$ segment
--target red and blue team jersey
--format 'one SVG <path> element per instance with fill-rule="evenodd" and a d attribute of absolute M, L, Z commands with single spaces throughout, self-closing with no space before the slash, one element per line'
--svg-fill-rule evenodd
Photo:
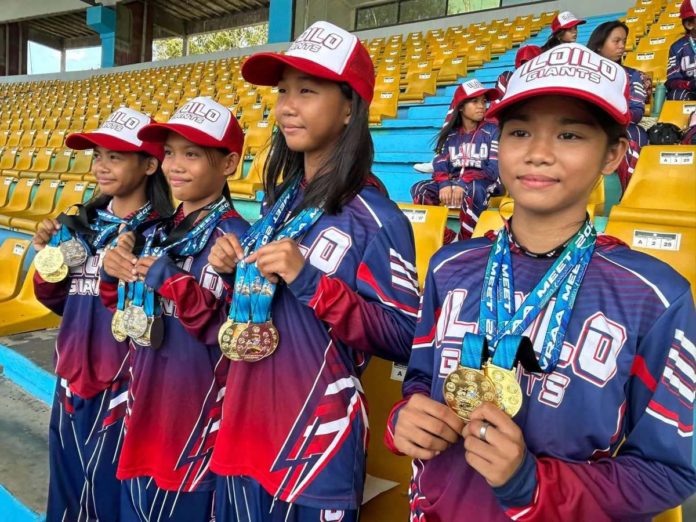
<path fill-rule="evenodd" d="M 696 490 L 696 472 L 692 466 L 693 407 L 696 378 L 696 315 L 688 283 L 667 265 L 647 255 L 633 251 L 614 238 L 600 235 L 574 306 L 559 362 L 553 373 L 530 373 L 518 366 L 518 378 L 526 400 L 515 420 L 522 430 L 528 450 L 523 463 L 507 484 L 495 490 L 466 462 L 462 439 L 430 461 L 415 460 L 411 491 L 411 520 L 419 522 L 467 520 L 503 521 L 508 520 L 622 520 L 648 521 L 659 513 L 682 502 Z M 477 331 L 482 285 L 491 246 L 491 237 L 444 246 L 431 260 L 411 356 L 403 388 L 404 398 L 420 392 L 443 403 L 443 381 L 459 364 L 463 335 Z M 551 266 L 554 258 L 533 258 L 512 247 L 513 271 L 518 306 Z M 539 355 L 554 300 L 526 332 Z M 385 439 L 388 446 L 398 454 L 392 439 L 398 412 L 405 400 L 394 407 Z"/>
<path fill-rule="evenodd" d="M 640 122 L 644 115 L 647 96 L 643 80 L 642 73 L 638 70 L 623 65 L 623 67 L 628 76 L 630 86 L 629 97 L 629 109 L 631 118 L 631 122 L 636 124 Z"/>
<path fill-rule="evenodd" d="M 498 165 L 498 150 L 499 130 L 497 125 L 489 121 L 482 121 L 474 131 L 468 133 L 461 127 L 452 131 L 447 138 L 443 152 L 435 157 L 433 161 L 433 180 L 438 183 L 440 189 L 452 185 L 462 186 L 466 183 L 476 180 L 485 180 L 492 184 L 499 181 Z"/>
<path fill-rule="evenodd" d="M 666 86 L 669 91 L 684 90 L 696 96 L 696 53 L 694 39 L 686 35 L 676 41 L 670 46 L 668 62 Z"/>
<path fill-rule="evenodd" d="M 227 295 L 224 282 L 207 262 L 210 249 L 221 235 L 231 233 L 242 236 L 249 224 L 233 210 L 222 217 L 205 246 L 197 255 L 185 257 L 176 263 L 168 256 L 163 256 L 152 265 L 144 282 L 161 296 L 162 318 L 164 325 L 164 340 L 159 350 L 130 343 L 130 375 L 125 434 L 117 475 L 122 480 L 138 477 L 151 477 L 160 489 L 183 492 L 215 489 L 215 479 L 209 472 L 209 461 L 219 426 L 222 393 L 229 363 L 221 354 L 217 340 L 218 329 L 226 319 L 225 306 Z M 117 281 L 102 273 L 102 298 L 112 310 L 116 303 Z M 180 210 L 176 218 L 184 218 Z"/>
<path fill-rule="evenodd" d="M 232 362 L 226 387 L 221 428 L 213 454 L 212 470 L 219 475 L 246 475 L 256 480 L 269 494 L 286 502 L 324 509 L 356 509 L 360 506 L 363 490 L 368 432 L 367 405 L 360 378 L 370 356 L 375 355 L 404 363 L 408 360 L 417 312 L 418 296 L 413 233 L 410 224 L 399 208 L 375 187 L 365 187 L 336 215 L 323 215 L 301 240 L 300 247 L 307 261 L 297 279 L 289 285 L 279 285 L 272 306 L 272 320 L 279 333 L 279 346 L 273 355 L 256 363 Z"/>
<path fill-rule="evenodd" d="M 104 250 L 100 249 L 93 255 L 89 256 L 84 264 L 70 269 L 68 277 L 61 282 L 51 283 L 44 281 L 37 272 L 34 276 L 34 289 L 37 299 L 45 306 L 58 315 L 62 316 L 61 325 L 56 342 L 54 358 L 56 375 L 64 381 L 64 385 L 72 392 L 85 399 L 91 398 L 110 387 L 114 382 L 128 378 L 128 343 L 116 341 L 111 333 L 112 312 L 105 308 L 100 299 L 99 277 Z M 157 217 L 154 212 L 149 219 Z"/>

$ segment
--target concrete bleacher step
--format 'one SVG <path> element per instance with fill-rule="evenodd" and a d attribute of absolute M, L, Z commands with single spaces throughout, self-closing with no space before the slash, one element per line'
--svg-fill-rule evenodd
<path fill-rule="evenodd" d="M 0 484 L 12 497 L 17 504 L 13 506 L 10 502 L 0 502 L 3 513 L 0 513 L 0 520 L 23 522 L 31 520 L 40 520 L 40 514 L 46 510 L 48 475 L 48 445 L 47 438 L 50 409 L 48 405 L 32 396 L 4 376 L 0 375 L 0 460 Z"/>

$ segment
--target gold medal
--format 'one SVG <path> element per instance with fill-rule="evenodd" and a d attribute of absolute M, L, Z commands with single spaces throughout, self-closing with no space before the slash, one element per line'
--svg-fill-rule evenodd
<path fill-rule="evenodd" d="M 221 327 L 218 334 L 218 341 L 222 352 L 224 356 L 232 360 L 237 361 L 241 360 L 236 349 L 238 339 L 241 333 L 248 327 L 248 323 L 236 323 L 228 319 Z"/>
<path fill-rule="evenodd" d="M 237 339 L 236 346 L 236 351 L 242 361 L 249 362 L 256 362 L 269 356 L 274 353 L 279 343 L 279 336 L 277 330 L 271 321 L 263 323 L 252 323 L 242 332 Z"/>
<path fill-rule="evenodd" d="M 113 336 L 118 342 L 122 342 L 126 340 L 128 336 L 123 323 L 123 316 L 124 312 L 121 310 L 116 310 L 113 316 L 111 324 L 111 331 Z"/>
<path fill-rule="evenodd" d="M 147 318 L 146 326 L 145 331 L 141 336 L 132 338 L 133 342 L 141 346 L 146 347 L 150 347 L 150 332 L 152 325 L 152 318 Z"/>
<path fill-rule="evenodd" d="M 62 265 L 64 265 L 64 259 L 61 251 L 58 247 L 46 246 L 36 254 L 34 258 L 34 264 L 37 271 L 38 271 L 42 278 L 47 279 L 43 276 L 55 273 L 60 270 Z"/>
<path fill-rule="evenodd" d="M 67 266 L 63 264 L 59 268 L 59 269 L 54 272 L 47 274 L 41 274 L 41 276 L 46 282 L 53 283 L 57 283 L 63 280 L 68 276 L 69 270 Z"/>
<path fill-rule="evenodd" d="M 134 340 L 142 337 L 146 334 L 148 326 L 148 318 L 142 306 L 129 305 L 124 311 L 123 320 L 126 333 Z"/>
<path fill-rule="evenodd" d="M 511 417 L 514 417 L 519 411 L 522 405 L 522 401 L 523 397 L 521 388 L 518 381 L 514 370 L 507 370 L 488 362 L 484 368 L 485 376 L 494 384 L 499 405 L 501 409 Z"/>
<path fill-rule="evenodd" d="M 468 422 L 472 412 L 484 402 L 490 402 L 499 406 L 495 390 L 495 386 L 485 374 L 483 370 L 478 370 L 461 366 L 456 370 L 449 374 L 445 380 L 443 392 L 446 403 L 459 417 Z"/>

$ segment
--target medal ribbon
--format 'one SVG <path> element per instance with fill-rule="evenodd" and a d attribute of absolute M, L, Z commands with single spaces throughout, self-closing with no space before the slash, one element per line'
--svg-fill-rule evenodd
<path fill-rule="evenodd" d="M 471 333 L 466 333 L 463 340 L 463 344 L 461 352 L 460 363 L 462 367 L 480 370 L 482 368 L 482 364 L 488 357 L 488 342 L 485 336 Z"/>
<path fill-rule="evenodd" d="M 546 306 L 553 296 L 557 295 L 539 359 L 539 365 L 544 372 L 552 372 L 559 359 L 566 330 L 570 320 L 573 305 L 592 255 L 596 239 L 596 232 L 589 219 L 572 239 L 562 253 L 519 307 L 515 311 L 514 298 L 514 287 L 508 231 L 504 228 L 500 231 L 489 256 L 481 299 L 479 323 L 495 352 L 500 345 L 504 352 L 493 359 L 495 365 L 510 369 L 515 359 L 513 347 L 521 345 L 519 339 L 508 340 L 501 346 L 500 341 L 507 335 L 520 337 Z"/>
<path fill-rule="evenodd" d="M 117 310 L 122 312 L 125 308 L 126 292 L 126 285 L 124 281 L 119 280 L 117 291 Z"/>

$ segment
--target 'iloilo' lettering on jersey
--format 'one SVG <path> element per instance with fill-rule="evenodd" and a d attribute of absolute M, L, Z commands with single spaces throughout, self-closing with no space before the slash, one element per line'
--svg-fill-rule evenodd
<path fill-rule="evenodd" d="M 484 143 L 474 143 L 462 143 L 457 146 L 449 146 L 451 164 L 455 167 L 462 168 L 482 168 L 483 162 L 489 158 L 489 151 L 488 144 Z"/>

